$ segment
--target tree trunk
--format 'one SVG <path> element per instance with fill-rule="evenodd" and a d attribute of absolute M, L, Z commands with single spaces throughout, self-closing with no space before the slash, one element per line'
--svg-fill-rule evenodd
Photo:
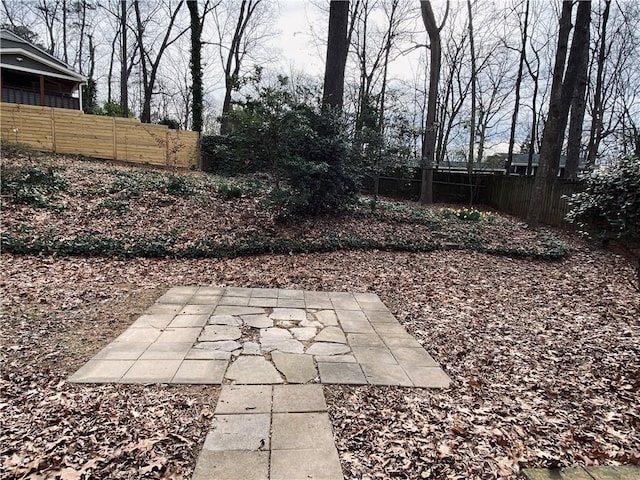
<path fill-rule="evenodd" d="M 143 82 L 143 104 L 140 119 L 142 123 L 151 123 L 151 106 L 154 87 L 162 57 L 167 48 L 187 31 L 185 29 L 171 40 L 170 36 L 179 12 L 184 3 L 182 0 L 176 6 L 170 17 L 165 33 L 157 53 L 155 60 L 152 61 L 149 54 L 144 48 L 144 26 L 141 19 L 139 7 L 139 0 L 135 0 L 134 5 L 136 14 L 138 42 L 141 56 L 140 62 L 142 70 Z"/>
<path fill-rule="evenodd" d="M 422 153 L 422 174 L 421 191 L 419 201 L 423 204 L 433 204 L 433 170 L 437 131 L 436 118 L 438 87 L 441 63 L 441 47 L 440 34 L 448 13 L 449 1 L 447 0 L 444 18 L 440 27 L 437 26 L 430 0 L 421 0 L 421 11 L 424 24 L 430 40 L 430 75 L 426 122 Z"/>
<path fill-rule="evenodd" d="M 469 184 L 469 199 L 470 205 L 473 201 L 473 169 L 475 148 L 476 126 L 476 94 L 477 76 L 476 59 L 473 26 L 473 21 L 471 0 L 467 0 L 468 20 L 468 27 L 470 44 L 471 72 L 471 115 L 469 123 L 469 134 L 467 168 Z"/>
<path fill-rule="evenodd" d="M 573 38 L 566 72 L 563 77 L 569 35 L 571 28 L 572 2 L 563 2 L 560 30 L 552 83 L 549 111 L 543 134 L 540 152 L 539 166 L 536 175 L 527 217 L 527 221 L 531 227 L 537 226 L 547 185 L 556 178 L 559 166 L 559 161 L 567 123 L 569 110 L 577 82 L 580 67 L 583 61 L 583 56 L 588 55 L 591 1 L 578 2 L 578 7 L 576 19 L 576 27 Z"/>
<path fill-rule="evenodd" d="M 588 84 L 588 54 L 582 55 L 582 61 L 578 68 L 578 76 L 573 98 L 571 102 L 570 116 L 568 133 L 567 154 L 565 169 L 563 177 L 570 179 L 576 179 L 582 150 L 582 140 L 583 128 L 586 106 L 586 95 Z"/>
<path fill-rule="evenodd" d="M 192 111 L 192 130 L 199 132 L 202 130 L 203 120 L 203 92 L 202 77 L 201 54 L 202 47 L 201 36 L 201 25 L 197 0 L 191 0 L 187 2 L 190 15 L 191 39 L 191 65 L 192 87 L 193 104 Z"/>
<path fill-rule="evenodd" d="M 220 134 L 225 135 L 229 133 L 229 124 L 228 115 L 231 110 L 231 101 L 232 91 L 237 88 L 237 84 L 241 66 L 242 54 L 240 51 L 240 46 L 245 34 L 248 24 L 261 0 L 242 0 L 240 11 L 224 68 L 225 74 L 225 95 L 223 103 Z"/>
<path fill-rule="evenodd" d="M 515 89 L 515 101 L 511 124 L 509 146 L 507 160 L 505 165 L 506 175 L 510 174 L 511 167 L 513 159 L 515 140 L 515 136 L 518 118 L 520 102 L 521 86 L 523 75 L 524 64 L 526 59 L 526 44 L 528 32 L 528 25 L 530 1 L 527 0 L 525 7 L 525 15 L 521 38 L 521 48 L 519 62 L 519 66 L 517 74 Z"/>
<path fill-rule="evenodd" d="M 346 62 L 348 50 L 348 43 L 347 34 L 349 7 L 349 2 L 340 0 L 332 0 L 330 4 L 329 23 L 328 38 L 325 69 L 322 105 L 323 109 L 330 109 L 341 111 L 343 104 L 344 80 Z"/>
<path fill-rule="evenodd" d="M 600 142 L 603 124 L 602 117 L 603 113 L 602 98 L 604 70 L 604 66 L 606 58 L 607 43 L 606 36 L 607 26 L 609 17 L 611 0 L 605 0 L 605 8 L 603 12 L 600 36 L 600 43 L 598 51 L 597 67 L 595 91 L 593 97 L 592 120 L 587 151 L 587 156 L 585 164 L 585 169 L 590 169 L 594 166 Z"/>
<path fill-rule="evenodd" d="M 63 59 L 65 64 L 69 65 L 68 54 L 68 48 L 67 35 L 68 31 L 67 26 L 67 12 L 68 14 L 67 5 L 67 0 L 62 0 L 62 23 L 63 45 Z"/>
<path fill-rule="evenodd" d="M 120 102 L 122 114 L 125 118 L 129 116 L 128 93 L 128 80 L 127 55 L 127 17 L 126 13 L 127 9 L 127 4 L 126 0 L 122 0 L 121 3 L 120 24 L 121 34 L 121 60 L 120 83 Z"/>

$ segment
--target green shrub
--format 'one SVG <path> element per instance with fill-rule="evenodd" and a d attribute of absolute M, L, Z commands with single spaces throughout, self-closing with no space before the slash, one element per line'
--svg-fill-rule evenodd
<path fill-rule="evenodd" d="M 242 189 L 238 186 L 233 184 L 223 183 L 218 186 L 217 191 L 218 195 L 224 199 L 240 198 L 242 195 Z"/>
<path fill-rule="evenodd" d="M 311 105 L 309 89 L 292 89 L 285 77 L 279 77 L 277 86 L 259 87 L 257 95 L 247 97 L 228 116 L 231 133 L 226 137 L 212 137 L 203 141 L 203 151 L 208 155 L 216 173 L 231 174 L 254 172 L 269 172 L 275 179 L 278 186 L 270 193 L 267 204 L 274 208 L 277 216 L 282 218 L 294 215 L 311 215 L 342 211 L 355 202 L 359 186 L 360 172 L 351 160 L 345 133 L 346 129 L 337 118 L 321 112 L 319 105 Z"/>
<path fill-rule="evenodd" d="M 68 186 L 67 182 L 53 167 L 44 165 L 37 165 L 8 166 L 0 165 L 0 184 L 2 195 L 8 196 L 14 203 L 25 204 L 43 208 L 60 208 L 62 206 L 53 202 L 59 193 L 65 191 Z"/>
<path fill-rule="evenodd" d="M 116 178 L 110 186 L 108 191 L 112 194 L 116 194 L 121 199 L 139 198 L 143 192 L 148 191 L 166 193 L 173 196 L 192 196 L 198 191 L 198 184 L 196 180 L 186 175 L 172 174 L 165 175 L 155 172 L 138 171 L 140 172 L 118 172 Z"/>
<path fill-rule="evenodd" d="M 187 175 L 169 174 L 165 180 L 165 188 L 167 193 L 174 196 L 184 196 L 186 197 L 194 195 L 197 191 L 197 184 L 195 180 Z"/>
<path fill-rule="evenodd" d="M 623 241 L 640 242 L 640 161 L 638 157 L 627 156 L 620 159 L 616 165 L 594 171 L 584 177 L 585 185 L 584 191 L 572 195 L 568 200 L 570 209 L 567 220 L 584 228 L 589 232 L 604 241 L 615 239 Z"/>

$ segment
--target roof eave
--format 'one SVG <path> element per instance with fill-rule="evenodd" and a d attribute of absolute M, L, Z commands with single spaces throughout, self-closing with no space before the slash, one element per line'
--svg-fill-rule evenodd
<path fill-rule="evenodd" d="M 87 84 L 88 77 L 78 73 L 71 69 L 63 67 L 40 56 L 35 55 L 28 51 L 21 48 L 12 48 L 10 49 L 0 49 L 0 53 L 5 54 L 23 55 L 35 61 L 43 64 L 58 71 L 62 74 L 61 78 L 71 79 L 82 84 Z M 3 67 L 18 70 L 27 71 L 27 69 L 22 69 L 18 67 L 11 65 L 2 64 Z M 46 72 L 42 72 L 48 74 L 51 76 L 56 76 Z"/>

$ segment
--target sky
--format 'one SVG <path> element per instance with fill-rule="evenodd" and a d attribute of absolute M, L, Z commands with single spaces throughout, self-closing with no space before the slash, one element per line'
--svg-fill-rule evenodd
<path fill-rule="evenodd" d="M 315 30 L 319 30 L 319 26 L 323 29 L 315 33 L 327 35 L 324 31 L 326 20 L 322 19 L 319 10 L 307 0 L 280 0 L 280 13 L 276 27 L 280 32 L 274 40 L 275 46 L 281 50 L 283 67 L 294 65 L 297 70 L 302 70 L 312 75 L 321 75 L 324 71 L 324 52 L 313 45 L 314 39 L 312 28 L 315 24 Z"/>

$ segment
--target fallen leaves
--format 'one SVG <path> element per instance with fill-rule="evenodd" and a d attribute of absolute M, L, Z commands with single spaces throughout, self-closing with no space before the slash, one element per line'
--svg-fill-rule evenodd
<path fill-rule="evenodd" d="M 558 233 L 571 248 L 571 257 L 556 263 L 449 250 L 429 254 L 362 251 L 199 260 L 86 258 L 0 255 L 1 337 L 0 412 L 0 478 L 189 478 L 210 423 L 218 391 L 216 387 L 117 385 L 69 385 L 65 379 L 128 326 L 171 285 L 225 285 L 377 293 L 394 314 L 442 366 L 454 381 L 448 390 L 329 385 L 324 388 L 346 479 L 426 478 L 451 479 L 516 478 L 523 467 L 640 463 L 640 298 L 625 279 L 634 270 L 623 258 L 592 248 L 569 235 Z M 163 213 L 170 224 L 185 225 L 184 217 L 200 225 L 243 230 L 247 217 L 220 207 L 221 220 L 185 212 L 178 197 Z M 341 226 L 374 230 L 381 225 L 361 221 Z M 81 223 L 55 226 L 63 232 L 87 227 Z M 117 220 L 130 229 L 142 216 Z M 508 242 L 527 242 L 527 238 L 511 236 Z M 317 228 L 308 223 L 294 234 Z M 497 241 L 508 231 L 495 230 Z"/>

